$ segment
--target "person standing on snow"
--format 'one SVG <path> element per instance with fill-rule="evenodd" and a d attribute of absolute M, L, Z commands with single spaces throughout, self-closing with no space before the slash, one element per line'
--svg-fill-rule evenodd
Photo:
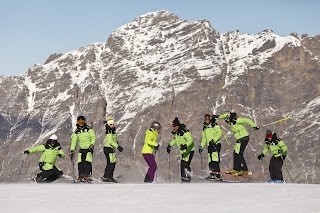
<path fill-rule="evenodd" d="M 268 150 L 270 150 L 273 156 L 271 157 L 269 167 L 269 171 L 271 180 L 267 181 L 269 182 L 273 182 L 282 183 L 283 181 L 282 168 L 285 157 L 286 159 L 287 152 L 287 148 L 286 144 L 282 141 L 282 139 L 277 137 L 276 133 L 271 131 L 272 130 L 268 130 L 266 131 L 265 142 L 264 147 L 262 153 L 258 156 L 258 160 L 262 160 L 262 159 L 268 152 Z"/>
<path fill-rule="evenodd" d="M 74 154 L 78 140 L 79 142 L 79 148 L 80 148 L 78 156 L 78 172 L 79 177 L 77 178 L 77 182 L 88 182 L 92 181 L 91 177 L 92 173 L 92 162 L 94 146 L 96 142 L 96 137 L 94 132 L 92 128 L 88 126 L 85 122 L 85 117 L 83 116 L 78 116 L 77 120 L 76 129 L 72 135 L 70 150 L 70 156 L 71 160 L 73 160 Z"/>
<path fill-rule="evenodd" d="M 117 148 L 119 152 L 123 152 L 123 148 L 118 144 L 118 136 L 116 132 L 115 123 L 113 119 L 114 118 L 108 117 L 107 120 L 105 127 L 106 127 L 106 133 L 105 138 L 104 149 L 103 150 L 107 160 L 107 163 L 103 177 L 100 179 L 104 182 L 110 182 L 117 183 L 117 182 L 113 177 L 113 175 L 116 163 L 116 156 L 115 151 Z"/>
<path fill-rule="evenodd" d="M 235 140 L 236 138 L 236 143 L 234 146 L 233 170 L 228 171 L 227 173 L 233 174 L 241 176 L 242 175 L 247 175 L 248 173 L 248 168 L 246 162 L 244 158 L 244 152 L 247 145 L 249 141 L 249 133 L 245 127 L 244 125 L 247 124 L 254 128 L 256 130 L 260 129 L 259 128 L 251 119 L 247 118 L 238 118 L 236 113 L 234 112 L 229 112 L 231 113 L 226 113 L 219 116 L 219 118 L 220 118 L 224 119 L 229 126 L 231 130 L 234 134 Z"/>
<path fill-rule="evenodd" d="M 202 153 L 205 146 L 209 147 L 208 148 L 208 160 L 209 164 L 210 174 L 206 179 L 205 177 L 206 180 L 215 179 L 219 179 L 221 178 L 220 173 L 220 155 L 221 145 L 220 140 L 222 136 L 222 131 L 220 127 L 216 122 L 217 115 L 210 116 L 209 114 L 205 114 L 205 119 L 203 124 L 202 139 L 199 151 L 200 155 Z"/>
<path fill-rule="evenodd" d="M 24 151 L 24 154 L 30 154 L 38 152 L 42 152 L 43 153 L 40 158 L 39 161 L 39 167 L 42 172 L 36 175 L 37 176 L 33 179 L 37 182 L 52 182 L 56 180 L 61 177 L 63 173 L 55 164 L 57 157 L 64 158 L 65 154 L 60 145 L 58 142 L 58 138 L 54 133 L 45 144 L 39 145 Z"/>
<path fill-rule="evenodd" d="M 160 123 L 158 122 L 153 122 L 150 128 L 146 131 L 145 136 L 144 144 L 141 152 L 149 167 L 144 180 L 145 183 L 152 183 L 154 179 L 155 174 L 157 167 L 156 160 L 155 162 L 155 157 L 153 154 L 154 150 L 158 150 L 161 144 L 156 142 L 162 128 Z"/>
<path fill-rule="evenodd" d="M 173 139 L 169 144 L 167 147 L 167 152 L 170 153 L 171 149 L 172 146 L 177 145 L 180 150 L 181 167 L 181 181 L 184 182 L 190 182 L 191 180 L 191 170 L 190 166 L 194 153 L 195 148 L 191 133 L 190 132 L 186 127 L 185 124 L 181 124 L 177 117 L 173 120 L 172 125 L 173 129 L 172 133 L 174 138 Z"/>

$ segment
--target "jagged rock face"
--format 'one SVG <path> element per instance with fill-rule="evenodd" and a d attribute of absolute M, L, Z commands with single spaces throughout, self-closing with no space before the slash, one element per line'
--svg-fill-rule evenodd
<path fill-rule="evenodd" d="M 147 166 L 140 153 L 145 133 L 152 121 L 157 120 L 164 126 L 160 137 L 165 147 L 172 138 L 171 133 L 171 121 L 177 116 L 192 132 L 197 148 L 201 139 L 203 115 L 207 113 L 221 113 L 232 110 L 236 111 L 240 117 L 250 117 L 263 127 L 258 131 L 254 131 L 249 127 L 251 135 L 249 144 L 245 154 L 249 168 L 256 173 L 267 172 L 267 166 L 256 159 L 263 146 L 265 129 L 270 128 L 283 138 L 290 150 L 286 162 L 289 170 L 295 182 L 319 183 L 319 159 L 317 155 L 319 136 L 320 89 L 319 84 L 319 36 L 300 38 L 296 36 L 280 37 L 269 30 L 253 35 L 244 34 L 237 31 L 221 34 L 212 28 L 208 21 L 184 21 L 165 10 L 141 16 L 116 30 L 108 39 L 106 43 L 96 43 L 62 55 L 52 55 L 44 65 L 36 65 L 29 69 L 24 75 L 16 77 L 0 77 L 0 92 L 2 99 L 0 106 L 0 116 L 1 128 L 0 139 L 1 181 L 23 181 L 38 171 L 37 162 L 39 155 L 24 156 L 22 152 L 29 147 L 46 142 L 51 134 L 56 133 L 64 151 L 68 152 L 70 145 L 70 139 L 77 115 L 85 115 L 88 124 L 92 125 L 97 135 L 93 164 L 95 177 L 100 177 L 103 173 L 106 162 L 103 152 L 104 132 L 103 122 L 106 115 L 112 115 L 116 121 L 120 144 L 124 147 L 124 152 L 119 154 L 115 175 L 121 181 L 134 182 L 143 181 Z M 219 122 L 222 126 L 231 147 L 222 139 L 222 157 L 232 167 L 232 146 L 235 141 L 229 129 L 224 122 Z M 159 167 L 159 179 L 165 182 L 169 181 L 168 162 L 168 155 L 164 150 L 160 150 L 156 157 Z M 178 148 L 171 155 L 171 180 L 178 181 L 178 163 L 177 158 Z M 70 160 L 66 159 L 57 161 L 65 174 L 72 175 L 73 171 Z M 200 157 L 196 152 L 192 165 L 195 179 L 200 176 Z M 262 126 L 288 116 L 296 116 L 292 119 L 270 125 Z M 287 171 L 283 169 L 285 179 L 289 181 Z M 221 165 L 222 171 L 227 169 L 222 161 Z"/>

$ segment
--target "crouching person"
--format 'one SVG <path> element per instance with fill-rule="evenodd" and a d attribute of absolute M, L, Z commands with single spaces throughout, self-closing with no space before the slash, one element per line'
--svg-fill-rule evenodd
<path fill-rule="evenodd" d="M 33 179 L 37 182 L 48 182 L 46 183 L 52 182 L 56 180 L 61 177 L 63 173 L 55 164 L 57 157 L 64 158 L 65 154 L 57 140 L 57 137 L 54 133 L 49 139 L 46 143 L 46 144 L 39 145 L 24 151 L 25 154 L 30 154 L 38 152 L 42 152 L 42 154 L 39 161 L 39 167 L 42 172 L 36 175 L 37 176 Z"/>

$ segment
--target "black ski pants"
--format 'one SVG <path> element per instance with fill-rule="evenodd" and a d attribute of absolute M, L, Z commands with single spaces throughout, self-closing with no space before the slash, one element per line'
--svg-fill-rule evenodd
<path fill-rule="evenodd" d="M 240 143 L 240 150 L 238 155 L 234 150 L 234 156 L 233 169 L 239 171 L 248 171 L 248 168 L 246 162 L 244 158 L 244 152 L 247 145 L 249 141 L 249 135 L 238 140 L 237 143 Z"/>
<path fill-rule="evenodd" d="M 116 164 L 116 162 L 111 163 L 110 155 L 111 153 L 115 153 L 114 149 L 113 149 L 110 147 L 104 147 L 104 153 L 106 157 L 107 161 L 107 164 L 105 168 L 104 177 L 107 178 L 113 178 L 114 171 Z"/>
<path fill-rule="evenodd" d="M 209 168 L 211 172 L 210 174 L 215 175 L 219 178 L 220 178 L 220 158 L 221 144 L 219 143 L 217 144 L 210 144 L 208 147 L 208 153 L 210 158 L 209 167 Z M 214 159 L 212 159 L 212 153 L 217 153 L 217 157 L 218 161 L 217 161 Z"/>
<path fill-rule="evenodd" d="M 270 176 L 271 180 L 279 180 L 283 181 L 283 177 L 282 172 L 283 161 L 281 157 L 275 158 L 277 157 L 272 156 L 270 160 L 269 169 Z"/>
<path fill-rule="evenodd" d="M 89 151 L 88 149 L 80 149 L 81 157 L 81 162 L 78 163 L 78 170 L 79 176 L 80 178 L 89 177 L 92 175 L 92 163 L 87 161 L 86 162 L 86 157 Z"/>
<path fill-rule="evenodd" d="M 189 182 L 191 181 L 191 176 L 186 174 L 185 169 L 190 173 L 191 173 L 191 169 L 190 166 L 194 153 L 194 151 L 191 151 L 190 153 L 189 160 L 187 161 L 181 160 L 181 164 L 180 169 L 181 167 L 181 177 L 188 177 L 190 180 L 186 180 L 182 178 L 182 181 L 185 182 Z"/>
<path fill-rule="evenodd" d="M 62 176 L 63 174 L 63 172 L 59 170 L 56 166 L 53 166 L 53 168 L 49 170 L 45 170 L 42 168 L 44 164 L 45 163 L 40 162 L 39 165 L 41 171 L 42 171 L 41 173 L 37 174 L 37 176 L 43 178 L 41 179 L 45 179 L 45 182 L 52 182 L 56 180 Z"/>

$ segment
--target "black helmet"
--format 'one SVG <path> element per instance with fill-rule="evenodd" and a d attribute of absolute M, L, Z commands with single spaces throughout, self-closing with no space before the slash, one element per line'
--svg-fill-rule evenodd
<path fill-rule="evenodd" d="M 85 117 L 83 116 L 78 116 L 77 119 L 77 121 L 81 120 L 85 121 Z"/>
<path fill-rule="evenodd" d="M 154 123 L 153 121 L 150 128 L 156 129 L 160 130 L 162 127 L 160 123 L 155 121 Z"/>

